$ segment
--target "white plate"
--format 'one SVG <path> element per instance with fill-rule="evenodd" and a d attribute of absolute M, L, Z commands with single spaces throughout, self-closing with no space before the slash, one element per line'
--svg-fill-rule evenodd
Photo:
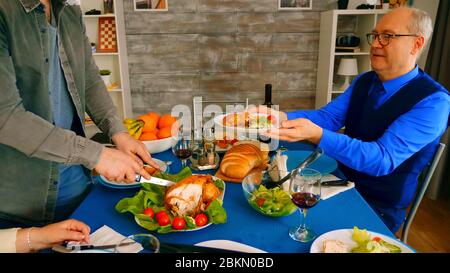
<path fill-rule="evenodd" d="M 140 187 L 140 183 L 138 182 L 128 183 L 122 182 L 110 181 L 103 176 L 101 174 L 100 177 L 101 178 L 104 185 L 109 186 L 115 188 L 129 188 Z M 167 164 L 164 162 L 158 159 L 154 158 L 152 158 L 153 161 L 159 165 L 162 172 L 165 172 L 167 169 Z"/>
<path fill-rule="evenodd" d="M 210 247 L 236 251 L 248 253 L 267 253 L 267 252 L 257 248 L 244 244 L 233 241 L 227 240 L 208 240 L 210 241 L 206 241 L 195 244 L 197 246 Z"/>
<path fill-rule="evenodd" d="M 357 246 L 357 243 L 352 239 L 353 229 L 340 229 L 325 233 L 318 237 L 312 244 L 310 249 L 310 253 L 323 253 L 323 242 L 326 240 L 338 240 L 345 244 L 349 246 L 349 250 L 350 249 Z M 401 241 L 373 231 L 368 231 L 371 237 L 371 238 L 378 237 L 387 242 L 395 245 L 400 248 L 402 253 L 416 253 L 413 249 L 402 242 Z"/>
<path fill-rule="evenodd" d="M 196 231 L 207 227 L 211 225 L 212 224 L 211 222 L 207 224 L 201 227 L 199 227 L 194 229 L 184 230 L 180 230 L 176 232 L 183 232 Z M 223 182 L 224 187 L 222 192 L 221 193 L 217 198 L 223 202 L 226 187 L 225 185 L 225 181 L 222 180 Z M 146 228 L 140 224 L 139 220 L 135 215 L 134 219 L 138 225 L 139 225 L 144 228 Z M 218 180 L 217 179 L 221 180 L 221 179 L 214 176 L 212 176 L 213 181 L 214 180 Z"/>
<path fill-rule="evenodd" d="M 252 135 L 257 135 L 259 131 L 260 132 L 269 130 L 267 129 L 269 128 L 261 128 L 259 129 L 255 128 L 235 127 L 229 126 L 225 126 L 223 123 L 223 118 L 230 114 L 222 114 L 224 115 L 219 115 L 215 117 L 214 118 L 214 123 L 221 128 L 222 128 L 223 131 L 228 132 L 235 132 L 233 131 L 248 133 Z M 268 115 L 267 114 L 259 113 L 253 113 L 250 115 L 255 116 L 262 116 L 267 117 Z M 274 128 L 273 124 L 271 127 Z"/>

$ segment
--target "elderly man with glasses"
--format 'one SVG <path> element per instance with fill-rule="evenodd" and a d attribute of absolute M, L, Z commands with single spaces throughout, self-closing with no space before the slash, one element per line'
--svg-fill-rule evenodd
<path fill-rule="evenodd" d="M 405 218 L 406 209 L 412 200 L 417 186 L 417 179 L 420 173 L 433 156 L 442 135 L 448 127 L 450 107 L 450 97 L 448 91 L 418 67 L 416 61 L 432 33 L 432 21 L 424 11 L 410 8 L 397 8 L 382 17 L 371 33 L 367 34 L 367 40 L 370 45 L 371 71 L 358 76 L 343 94 L 319 110 L 306 111 L 278 112 L 261 106 L 253 111 L 266 112 L 270 111 L 275 115 L 280 115 L 282 126 L 267 133 L 270 137 L 290 141 L 308 141 L 323 148 L 326 153 L 339 161 L 339 167 L 350 181 L 354 181 L 357 189 L 365 199 L 379 215 L 392 232 L 397 232 Z M 345 134 L 335 133 L 345 126 Z"/>

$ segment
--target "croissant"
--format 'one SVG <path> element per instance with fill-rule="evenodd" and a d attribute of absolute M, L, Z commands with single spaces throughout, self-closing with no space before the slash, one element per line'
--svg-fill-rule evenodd
<path fill-rule="evenodd" d="M 268 152 L 262 152 L 257 146 L 250 144 L 240 144 L 232 147 L 224 156 L 222 161 L 220 165 L 220 171 L 228 177 L 236 179 L 243 179 L 252 169 L 257 168 L 263 166 L 266 162 L 268 158 Z"/>

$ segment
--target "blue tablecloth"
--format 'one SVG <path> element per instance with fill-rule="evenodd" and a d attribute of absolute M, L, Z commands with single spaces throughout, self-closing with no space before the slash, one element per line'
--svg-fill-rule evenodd
<path fill-rule="evenodd" d="M 77 210 L 73 213 L 72 218 L 78 219 L 88 224 L 93 232 L 105 224 L 125 236 L 138 233 L 151 233 L 157 236 L 161 242 L 193 244 L 209 240 L 230 240 L 246 244 L 268 252 L 281 253 L 301 253 L 308 252 L 312 243 L 300 243 L 291 239 L 288 234 L 288 229 L 293 226 L 298 226 L 300 219 L 299 211 L 289 216 L 278 218 L 267 217 L 256 212 L 246 201 L 243 194 L 241 184 L 231 183 L 226 183 L 226 191 L 223 205 L 228 215 L 227 223 L 218 225 L 212 225 L 203 229 L 195 231 L 164 234 L 158 234 L 142 228 L 136 224 L 131 213 L 121 214 L 115 211 L 114 207 L 119 200 L 125 197 L 132 197 L 139 189 L 112 189 L 99 184 L 95 185 L 90 193 Z M 390 236 L 395 237 L 354 188 L 328 199 L 320 201 L 317 205 L 308 211 L 307 225 L 319 235 L 332 230 L 347 228 L 352 228 L 356 226 Z M 153 155 L 153 157 L 163 160 L 173 160 L 174 162 L 171 166 L 171 172 L 178 172 L 181 168 L 180 162 L 169 151 Z M 290 150 L 308 150 L 312 147 L 302 144 L 283 144 Z"/>

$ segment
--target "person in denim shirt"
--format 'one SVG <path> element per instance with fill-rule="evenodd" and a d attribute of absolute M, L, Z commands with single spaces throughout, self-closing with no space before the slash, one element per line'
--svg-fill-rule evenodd
<path fill-rule="evenodd" d="M 92 169 L 113 181 L 134 181 L 136 172 L 149 179 L 149 175 L 143 168 L 143 162 L 157 167 L 143 144 L 130 136 L 126 131 L 101 78 L 93 58 L 82 17 L 79 1 L 69 0 L 11 0 L 0 2 L 0 108 L 0 228 L 43 225 L 66 218 L 81 201 L 88 189 L 91 178 L 90 174 Z M 117 149 L 108 148 L 85 137 L 84 117 L 86 111 L 98 127 L 111 138 Z"/>

